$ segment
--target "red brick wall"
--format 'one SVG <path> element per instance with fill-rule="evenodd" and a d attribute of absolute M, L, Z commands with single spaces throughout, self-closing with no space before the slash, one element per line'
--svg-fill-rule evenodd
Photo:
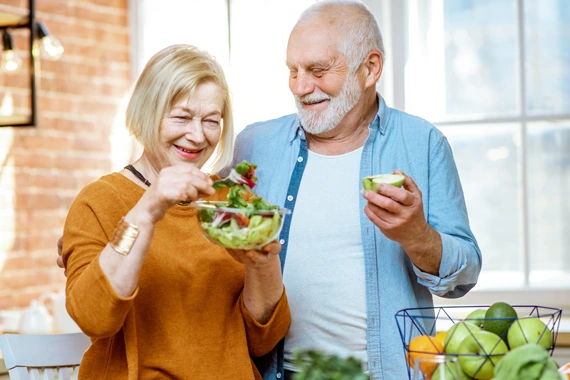
<path fill-rule="evenodd" d="M 112 167 L 110 134 L 116 119 L 123 121 L 121 103 L 130 84 L 128 0 L 36 0 L 36 19 L 45 23 L 53 35 L 58 37 L 65 48 L 65 53 L 59 61 L 41 60 L 41 70 L 37 79 L 38 122 L 36 127 L 0 128 L 0 309 L 23 307 L 46 290 L 55 290 L 63 287 L 65 280 L 62 270 L 56 267 L 56 242 L 61 233 L 67 210 L 79 190 L 87 183 L 110 171 Z M 0 12 L 23 13 L 27 8 L 28 0 L 3 0 L 0 5 Z"/>

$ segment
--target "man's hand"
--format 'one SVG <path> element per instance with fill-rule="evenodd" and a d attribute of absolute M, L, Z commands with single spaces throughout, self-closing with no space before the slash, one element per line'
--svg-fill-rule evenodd
<path fill-rule="evenodd" d="M 377 193 L 366 190 L 363 194 L 368 203 L 364 211 L 373 224 L 377 226 L 386 237 L 399 243 L 410 258 L 422 271 L 438 275 L 442 249 L 441 240 L 438 232 L 433 229 L 426 221 L 423 210 L 422 193 L 411 177 L 405 176 L 403 188 L 399 188 L 386 184 L 377 184 Z M 394 173 L 405 174 L 397 169 Z"/>
<path fill-rule="evenodd" d="M 66 277 L 66 271 L 64 268 L 64 266 L 62 258 L 62 236 L 58 239 L 57 243 L 58 253 L 58 257 L 56 261 L 56 262 L 59 267 L 64 269 L 64 274 Z"/>
<path fill-rule="evenodd" d="M 369 219 L 379 228 L 385 236 L 404 245 L 410 240 L 419 238 L 424 235 L 427 225 L 423 212 L 422 192 L 421 192 L 411 177 L 406 176 L 404 182 L 403 188 L 399 188 L 386 184 L 377 184 L 377 193 L 369 191 L 363 194 L 368 203 L 364 210 Z"/>

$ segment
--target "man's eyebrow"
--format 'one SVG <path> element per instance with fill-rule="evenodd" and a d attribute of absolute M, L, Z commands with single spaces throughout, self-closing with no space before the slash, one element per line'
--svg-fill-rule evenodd
<path fill-rule="evenodd" d="M 312 61 L 307 63 L 301 66 L 309 68 L 317 67 L 321 67 L 328 68 L 334 65 L 335 60 L 326 61 L 322 60 L 315 60 L 317 61 Z M 286 61 L 286 66 L 291 69 L 295 67 L 295 65 L 288 61 Z"/>

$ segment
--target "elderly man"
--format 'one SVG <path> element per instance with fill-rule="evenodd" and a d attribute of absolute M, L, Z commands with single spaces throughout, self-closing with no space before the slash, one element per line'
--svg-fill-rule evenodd
<path fill-rule="evenodd" d="M 298 113 L 248 126 L 237 138 L 235 161 L 247 160 L 258 164 L 259 194 L 269 201 L 294 210 L 281 232 L 281 257 L 293 322 L 288 335 L 264 364 L 265 379 L 289 378 L 294 371 L 293 354 L 294 349 L 316 349 L 332 354 L 358 357 L 366 363 L 372 379 L 407 379 L 405 358 L 394 315 L 401 308 L 433 306 L 432 294 L 450 298 L 461 297 L 475 285 L 481 268 L 481 253 L 470 229 L 462 189 L 450 147 L 444 136 L 427 121 L 388 107 L 375 89 L 385 63 L 382 39 L 376 19 L 362 3 L 336 0 L 317 2 L 303 13 L 291 33 L 287 49 L 287 65 L 290 71 L 289 85 L 297 103 Z M 379 184 L 376 192 L 359 190 L 362 177 L 398 170 L 406 175 L 403 188 Z"/>

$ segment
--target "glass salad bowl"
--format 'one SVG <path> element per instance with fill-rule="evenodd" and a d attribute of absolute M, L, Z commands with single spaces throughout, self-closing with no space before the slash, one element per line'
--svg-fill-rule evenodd
<path fill-rule="evenodd" d="M 254 203 L 241 208 L 228 207 L 228 202 L 196 201 L 190 204 L 198 210 L 197 215 L 201 231 L 210 242 L 225 248 L 249 250 L 257 250 L 274 240 L 279 236 L 286 215 L 290 214 L 290 210 L 276 206 L 265 206 L 261 209 Z"/>

